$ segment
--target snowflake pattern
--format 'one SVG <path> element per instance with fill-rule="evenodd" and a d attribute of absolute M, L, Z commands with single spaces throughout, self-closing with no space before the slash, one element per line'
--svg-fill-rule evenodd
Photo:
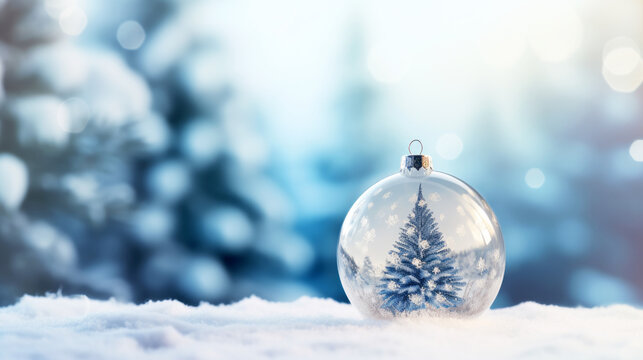
<path fill-rule="evenodd" d="M 373 202 L 369 202 L 367 206 L 368 209 L 371 209 L 374 205 L 374 203 Z"/>
<path fill-rule="evenodd" d="M 391 210 L 394 210 L 398 207 L 397 202 L 394 202 L 390 207 Z"/>
<path fill-rule="evenodd" d="M 485 261 L 481 256 L 476 263 L 476 268 L 479 272 L 483 272 L 486 268 L 486 264 Z"/>
<path fill-rule="evenodd" d="M 422 261 L 420 259 L 416 258 L 415 257 L 412 261 L 412 263 L 415 267 L 420 268 L 422 267 Z"/>
<path fill-rule="evenodd" d="M 365 243 L 369 243 L 373 241 L 374 240 L 376 236 L 376 232 L 375 229 L 371 229 L 365 233 L 363 237 L 363 239 Z"/>
<path fill-rule="evenodd" d="M 436 192 L 434 192 L 429 195 L 429 200 L 433 202 L 437 202 L 441 200 L 441 196 Z"/>
<path fill-rule="evenodd" d="M 428 241 L 424 240 L 420 241 L 419 244 L 420 248 L 425 250 L 429 248 L 430 245 L 429 245 Z"/>
<path fill-rule="evenodd" d="M 409 295 L 409 300 L 416 305 L 418 305 L 418 306 L 422 304 L 424 300 L 422 296 L 418 294 L 411 294 L 413 295 Z"/>
<path fill-rule="evenodd" d="M 355 245 L 357 249 L 366 255 L 369 250 L 369 245 L 373 242 L 376 237 L 376 231 L 375 229 L 371 229 L 369 230 L 364 232 L 361 239 L 357 241 Z"/>
<path fill-rule="evenodd" d="M 398 215 L 391 215 L 385 220 L 386 224 L 390 227 L 394 226 L 399 222 L 399 218 Z"/>
<path fill-rule="evenodd" d="M 439 303 L 444 303 L 446 299 L 442 294 L 438 293 L 435 297 L 436 301 Z"/>
<path fill-rule="evenodd" d="M 440 270 L 437 266 L 433 268 L 432 272 L 435 274 L 441 273 L 440 272 Z"/>
<path fill-rule="evenodd" d="M 500 253 L 499 249 L 495 249 L 492 254 L 492 259 L 495 261 L 493 262 L 498 262 L 500 259 Z"/>
<path fill-rule="evenodd" d="M 385 193 L 382 197 L 383 199 L 387 199 L 391 197 L 392 193 L 393 192 L 388 191 L 390 192 Z"/>
<path fill-rule="evenodd" d="M 436 288 L 436 284 L 434 280 L 428 280 L 426 284 L 427 288 L 432 291 Z"/>

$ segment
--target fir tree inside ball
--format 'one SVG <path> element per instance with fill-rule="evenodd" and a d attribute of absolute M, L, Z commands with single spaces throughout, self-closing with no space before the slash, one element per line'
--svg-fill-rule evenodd
<path fill-rule="evenodd" d="M 504 275 L 505 261 L 504 241 L 495 215 L 482 196 L 461 180 L 444 173 L 433 171 L 429 156 L 411 155 L 402 158 L 402 167 L 399 173 L 386 178 L 366 190 L 349 210 L 342 227 L 337 252 L 338 270 L 343 287 L 350 301 L 366 316 L 378 318 L 417 317 L 465 317 L 477 315 L 489 308 L 497 295 Z"/>

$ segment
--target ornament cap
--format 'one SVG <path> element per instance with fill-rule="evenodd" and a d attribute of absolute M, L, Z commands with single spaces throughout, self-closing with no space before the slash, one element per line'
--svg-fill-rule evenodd
<path fill-rule="evenodd" d="M 402 156 L 401 161 L 401 167 L 400 171 L 403 175 L 412 176 L 428 176 L 432 172 L 433 168 L 432 160 L 430 156 L 421 154 L 423 150 L 423 146 L 420 140 L 415 139 L 410 142 L 408 147 L 409 151 L 409 155 Z M 418 142 L 421 146 L 419 154 L 412 154 L 411 150 L 411 146 L 414 142 Z"/>

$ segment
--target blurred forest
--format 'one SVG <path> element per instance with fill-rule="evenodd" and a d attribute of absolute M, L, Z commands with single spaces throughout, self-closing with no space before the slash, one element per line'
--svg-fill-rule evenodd
<path fill-rule="evenodd" d="M 254 294 L 270 300 L 290 300 L 305 295 L 346 299 L 338 278 L 335 256 L 339 230 L 349 207 L 369 185 L 396 171 L 410 139 L 421 138 L 437 170 L 453 174 L 476 188 L 494 209 L 503 231 L 507 252 L 506 276 L 495 306 L 505 306 L 528 300 L 551 304 L 596 306 L 615 302 L 643 304 L 643 157 L 642 84 L 643 4 L 639 1 L 463 1 L 447 4 L 434 1 L 365 1 L 153 0 L 0 0 L 0 304 L 12 303 L 23 294 L 57 292 L 136 301 L 173 298 L 196 305 L 199 301 L 230 302 Z"/>

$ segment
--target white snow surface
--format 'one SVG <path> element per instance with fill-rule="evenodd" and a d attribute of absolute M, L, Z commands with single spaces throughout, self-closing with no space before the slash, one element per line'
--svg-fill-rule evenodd
<path fill-rule="evenodd" d="M 352 306 L 327 299 L 304 298 L 288 303 L 275 303 L 252 297 L 234 304 L 216 306 L 204 303 L 194 308 L 177 301 L 156 301 L 139 305 L 109 301 L 92 300 L 86 297 L 65 297 L 52 295 L 47 297 L 24 296 L 15 305 L 0 308 L 0 359 L 262 359 L 266 358 L 293 359 L 530 359 L 643 359 L 643 310 L 624 305 L 595 308 L 568 308 L 542 305 L 530 302 L 507 308 L 488 311 L 475 319 L 407 319 L 393 322 L 364 319 Z"/>

